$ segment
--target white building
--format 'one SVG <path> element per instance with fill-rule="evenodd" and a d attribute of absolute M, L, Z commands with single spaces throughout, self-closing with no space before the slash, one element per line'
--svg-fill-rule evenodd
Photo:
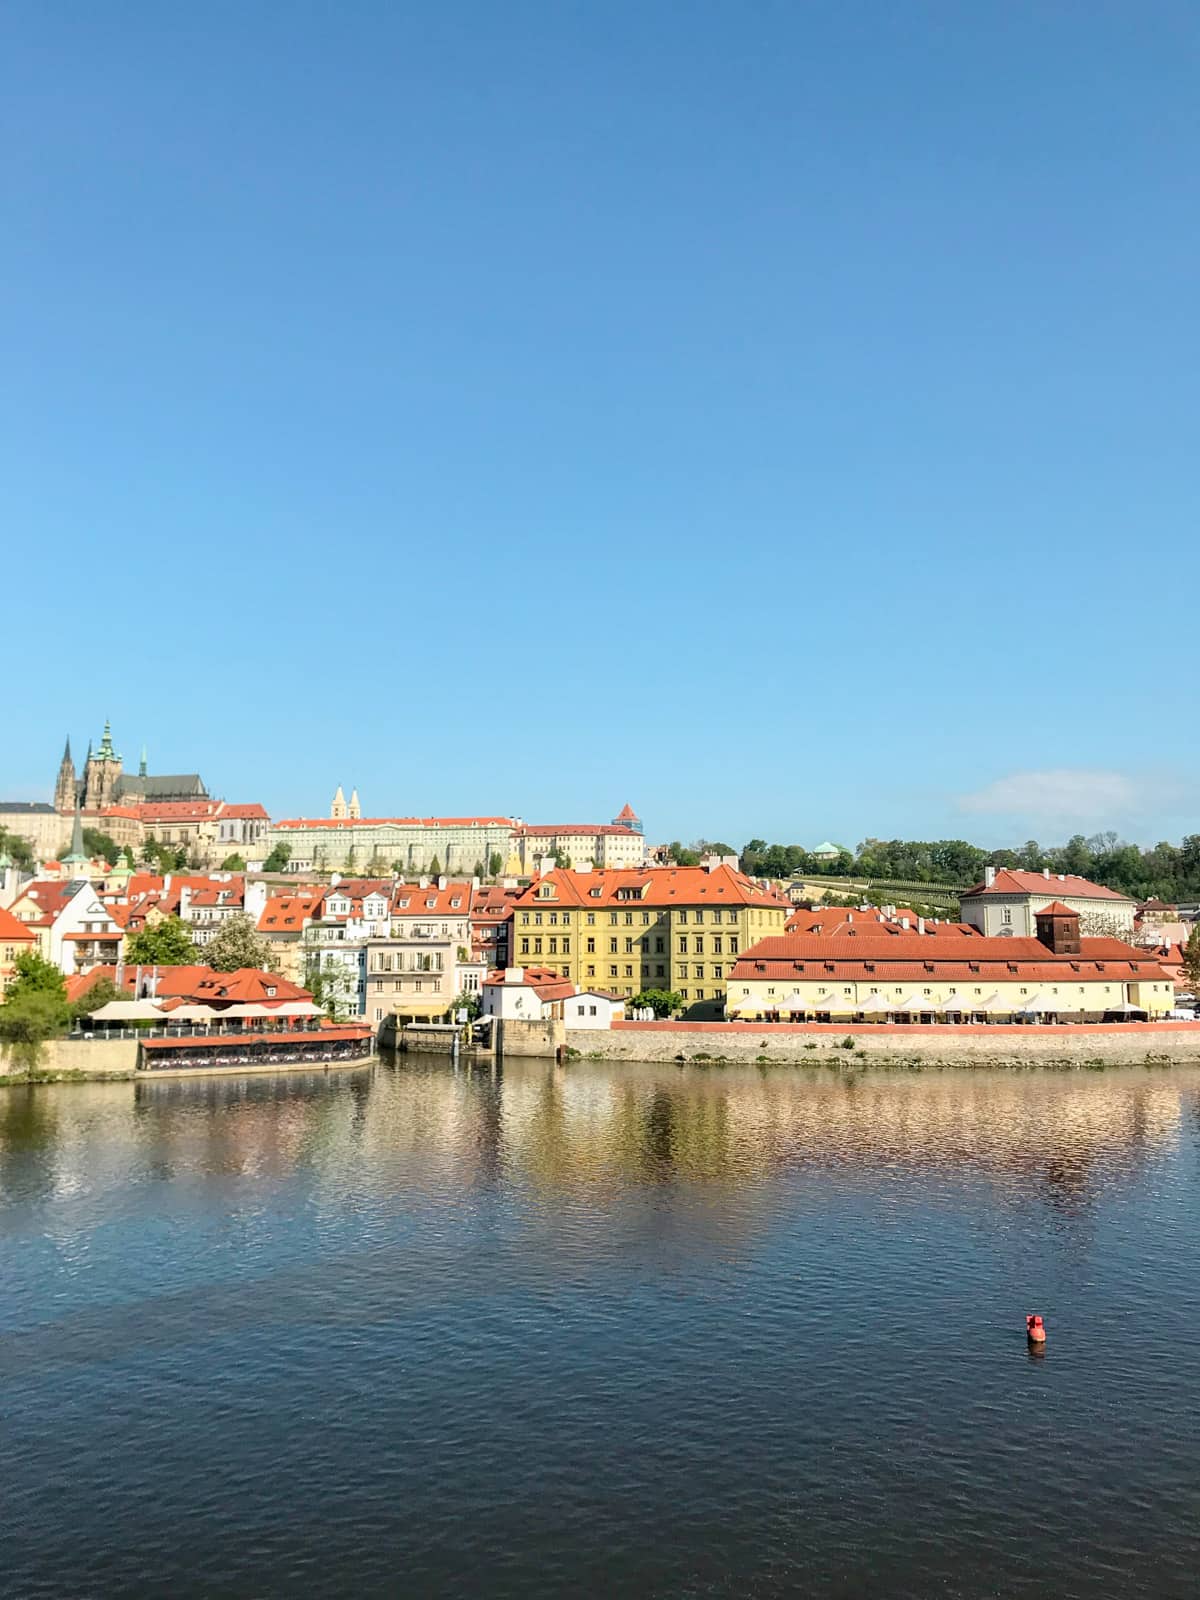
<path fill-rule="evenodd" d="M 1048 867 L 1041 872 L 987 867 L 984 881 L 960 896 L 961 919 L 989 937 L 1037 937 L 1036 913 L 1052 902 L 1060 902 L 1080 915 L 1083 937 L 1114 937 L 1129 941 L 1134 935 L 1135 900 L 1076 875 L 1052 873 Z"/>

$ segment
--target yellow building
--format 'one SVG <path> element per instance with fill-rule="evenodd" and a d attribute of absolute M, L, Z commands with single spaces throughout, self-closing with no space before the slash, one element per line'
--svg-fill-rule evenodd
<path fill-rule="evenodd" d="M 805 932 L 765 940 L 744 951 L 729 975 L 727 1015 L 746 1020 L 822 1020 L 907 1021 L 1072 1020 L 1165 1015 L 1174 1005 L 1174 983 L 1149 954 L 1112 938 L 1080 938 L 1078 912 L 1057 901 L 1037 913 L 1035 938 L 1003 937 L 943 930 L 931 934 L 866 925 L 837 937 Z"/>
<path fill-rule="evenodd" d="M 649 988 L 678 991 L 691 1018 L 720 1017 L 724 1003 L 727 975 L 743 950 L 764 939 L 782 933 L 791 907 L 729 866 L 707 870 L 696 867 L 582 872 L 556 869 L 534 883 L 515 903 L 510 959 L 514 965 L 546 967 L 572 979 L 579 988 L 598 988 L 629 997 Z"/>

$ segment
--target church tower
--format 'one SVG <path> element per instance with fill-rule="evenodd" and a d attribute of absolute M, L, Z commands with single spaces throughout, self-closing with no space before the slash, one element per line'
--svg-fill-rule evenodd
<path fill-rule="evenodd" d="M 332 820 L 341 820 L 346 818 L 347 812 L 346 804 L 342 786 L 338 784 L 329 815 Z"/>
<path fill-rule="evenodd" d="M 78 802 L 77 780 L 68 737 L 57 777 L 54 794 L 54 809 L 59 813 L 65 815 L 74 810 Z"/>
<path fill-rule="evenodd" d="M 347 816 L 352 819 L 361 819 L 361 808 L 358 796 L 357 789 L 352 789 L 352 792 L 347 812 Z"/>
<path fill-rule="evenodd" d="M 88 810 L 98 810 L 114 802 L 116 785 L 123 772 L 122 758 L 113 748 L 110 723 L 106 720 L 100 746 L 94 755 L 90 750 L 84 773 L 82 805 Z"/>

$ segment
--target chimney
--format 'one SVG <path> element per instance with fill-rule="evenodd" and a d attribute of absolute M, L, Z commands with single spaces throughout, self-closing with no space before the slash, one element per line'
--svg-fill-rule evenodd
<path fill-rule="evenodd" d="M 437 887 L 439 891 L 443 891 L 446 889 L 448 881 L 445 875 L 440 875 L 437 879 Z"/>
<path fill-rule="evenodd" d="M 985 867 L 985 888 L 990 888 L 994 886 L 996 875 L 996 870 L 994 866 L 989 865 Z"/>
<path fill-rule="evenodd" d="M 923 916 L 918 916 L 917 921 L 917 930 L 920 935 L 924 935 L 926 930 L 925 920 Z"/>
<path fill-rule="evenodd" d="M 1051 876 L 1050 868 L 1048 865 L 1043 868 L 1043 873 L 1044 879 L 1049 880 Z"/>

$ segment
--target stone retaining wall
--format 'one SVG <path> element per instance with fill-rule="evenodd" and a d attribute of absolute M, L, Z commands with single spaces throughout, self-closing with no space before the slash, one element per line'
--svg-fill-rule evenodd
<path fill-rule="evenodd" d="M 747 1027 L 627 1025 L 608 1032 L 566 1030 L 566 1046 L 583 1058 L 625 1061 L 697 1061 L 810 1065 L 866 1060 L 875 1065 L 1115 1065 L 1200 1063 L 1200 1025 L 1137 1027 L 989 1027 L 976 1030 L 940 1028 L 826 1028 L 819 1030 Z M 851 1049 L 842 1044 L 847 1037 L 854 1041 Z"/>
<path fill-rule="evenodd" d="M 133 1073 L 136 1069 L 138 1042 L 136 1038 L 88 1041 L 76 1039 L 52 1039 L 40 1046 L 35 1071 L 42 1072 Z M 0 1049 L 0 1073 L 20 1073 L 25 1066 L 10 1048 Z"/>

